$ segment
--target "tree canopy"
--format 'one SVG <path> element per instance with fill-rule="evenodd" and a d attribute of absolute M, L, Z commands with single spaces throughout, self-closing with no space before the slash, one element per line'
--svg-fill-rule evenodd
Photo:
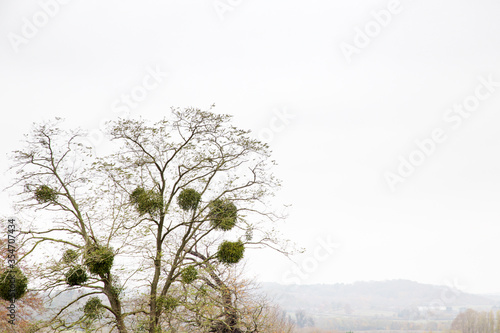
<path fill-rule="evenodd" d="M 17 190 L 17 207 L 31 222 L 23 225 L 24 245 L 31 257 L 36 256 L 38 249 L 50 247 L 50 254 L 36 266 L 34 285 L 55 298 L 75 289 L 79 296 L 54 311 L 44 325 L 57 331 L 77 327 L 95 330 L 100 327 L 110 327 L 119 332 L 131 332 L 140 329 L 153 333 L 172 328 L 172 316 L 175 308 L 194 313 L 187 325 L 215 332 L 245 332 L 244 317 L 236 306 L 235 294 L 227 280 L 229 272 L 241 261 L 247 248 L 269 247 L 287 253 L 273 230 L 273 223 L 282 218 L 271 210 L 268 200 L 281 183 L 272 175 L 272 162 L 268 145 L 251 137 L 250 132 L 231 126 L 231 117 L 193 108 L 173 110 L 167 118 L 154 122 L 144 120 L 120 119 L 109 124 L 109 141 L 104 149 L 109 153 L 96 157 L 94 151 L 85 145 L 85 136 L 79 129 L 65 130 L 60 119 L 34 126 L 23 147 L 14 152 L 12 169 L 16 172 L 12 188 Z M 212 306 L 210 315 L 204 314 L 203 305 L 194 306 L 193 299 L 216 293 L 222 301 Z M 184 293 L 190 289 L 189 297 Z"/>

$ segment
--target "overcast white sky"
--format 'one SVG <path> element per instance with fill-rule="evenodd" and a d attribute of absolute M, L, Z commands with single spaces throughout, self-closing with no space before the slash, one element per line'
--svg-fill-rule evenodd
<path fill-rule="evenodd" d="M 208 108 L 214 102 L 216 112 L 233 114 L 235 123 L 269 141 L 279 166 L 275 172 L 285 183 L 276 200 L 293 204 L 288 221 L 280 227 L 286 236 L 308 250 L 293 262 L 269 252 L 249 253 L 247 271 L 262 281 L 313 283 L 346 283 L 362 280 L 409 279 L 424 283 L 451 284 L 471 292 L 500 292 L 500 241 L 500 160 L 499 156 L 500 86 L 500 2 L 493 0 L 400 0 L 303 1 L 291 0 L 153 0 L 133 1 L 59 0 L 57 7 L 41 6 L 56 0 L 0 0 L 0 109 L 3 115 L 0 133 L 0 148 L 3 170 L 9 164 L 6 154 L 16 148 L 22 134 L 28 131 L 32 122 L 60 116 L 84 128 L 97 129 L 101 121 L 116 118 L 122 94 L 138 93 L 151 68 L 162 72 L 157 85 L 149 79 L 150 90 L 131 110 L 131 115 L 157 119 L 168 113 L 171 106 Z M 410 175 L 397 175 L 414 167 L 401 167 L 400 157 L 418 164 Z M 427 142 L 428 157 L 419 152 L 415 140 Z M 470 111 L 447 111 L 464 101 Z M 3 193 L 1 209 L 9 213 L 9 198 Z M 334 244 L 329 254 L 320 246 L 329 242 Z M 371 36 L 361 36 L 359 31 L 368 29 Z M 386 178 L 389 171 L 393 181 L 392 189 Z M 434 132 L 437 143 L 428 143 Z"/>

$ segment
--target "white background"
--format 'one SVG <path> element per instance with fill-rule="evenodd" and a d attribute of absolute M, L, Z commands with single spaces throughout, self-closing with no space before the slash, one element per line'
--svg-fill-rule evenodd
<path fill-rule="evenodd" d="M 372 13 L 387 9 L 390 1 L 205 0 L 123 1 L 69 0 L 46 22 L 40 21 L 38 31 L 16 47 L 13 38 L 22 38 L 26 23 L 44 11 L 39 4 L 50 2 L 0 0 L 0 107 L 3 117 L 0 130 L 0 148 L 3 171 L 10 163 L 7 153 L 17 148 L 22 135 L 36 122 L 61 116 L 70 124 L 97 131 L 101 122 L 118 117 L 111 105 L 140 84 L 150 68 L 160 67 L 168 75 L 130 114 L 155 120 L 169 113 L 170 106 L 207 108 L 215 102 L 215 112 L 233 114 L 235 124 L 269 141 L 279 166 L 274 170 L 284 185 L 275 202 L 293 204 L 287 222 L 278 226 L 286 237 L 308 250 L 294 259 L 298 266 L 282 256 L 268 252 L 248 252 L 247 273 L 261 281 L 312 283 L 331 283 L 404 278 L 430 284 L 453 284 L 469 292 L 500 292 L 498 259 L 500 254 L 500 190 L 499 126 L 500 87 L 456 128 L 443 119 L 448 109 L 474 95 L 480 76 L 500 81 L 500 2 L 492 0 L 467 1 L 461 0 L 402 0 L 389 21 L 348 61 L 341 49 L 342 42 L 355 46 L 356 31 L 376 22 Z M 446 131 L 447 141 L 437 144 L 432 154 L 392 191 L 385 178 L 386 172 L 397 172 L 401 157 L 406 158 L 417 149 L 415 140 L 426 140 L 437 127 Z M 329 238 L 338 244 L 328 256 L 316 249 Z M 10 199 L 3 193 L 1 209 L 7 216 L 10 212 Z M 284 123 L 274 119 L 277 113 L 294 115 Z M 2 176 L 2 186 L 9 182 Z"/>

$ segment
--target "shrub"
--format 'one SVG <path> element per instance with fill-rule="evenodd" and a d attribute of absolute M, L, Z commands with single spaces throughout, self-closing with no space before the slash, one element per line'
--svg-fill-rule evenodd
<path fill-rule="evenodd" d="M 189 189 L 183 189 L 179 195 L 177 199 L 178 204 L 183 210 L 187 211 L 196 209 L 200 200 L 201 200 L 201 194 L 196 191 L 196 190 L 187 188 Z"/>
<path fill-rule="evenodd" d="M 152 215 L 160 211 L 163 207 L 163 202 L 162 198 L 160 194 L 153 190 L 147 191 L 142 187 L 138 187 L 130 194 L 130 200 L 132 204 L 134 204 L 138 212 L 142 215 L 147 213 Z"/>
<path fill-rule="evenodd" d="M 103 307 L 102 309 L 102 304 L 101 300 L 97 297 L 91 297 L 86 303 L 84 307 L 84 312 L 87 317 L 91 319 L 96 319 L 102 317 Z"/>
<path fill-rule="evenodd" d="M 114 258 L 114 254 L 111 248 L 103 246 L 96 245 L 92 245 L 87 248 L 85 255 L 85 259 L 84 263 L 89 269 L 92 274 L 100 275 L 104 275 L 109 273 L 113 264 Z"/>
<path fill-rule="evenodd" d="M 35 199 L 40 203 L 44 203 L 55 202 L 57 197 L 56 191 L 46 185 L 40 185 L 35 191 L 34 196 L 35 194 Z"/>
<path fill-rule="evenodd" d="M 68 270 L 68 271 L 65 275 L 66 279 L 66 283 L 70 286 L 82 285 L 84 283 L 88 280 L 88 277 L 85 268 L 81 265 L 76 265 Z"/>
<path fill-rule="evenodd" d="M 0 276 L 0 298 L 9 301 L 20 299 L 26 292 L 27 288 L 28 280 L 27 278 L 18 267 L 12 268 L 14 269 L 4 271 Z"/>
<path fill-rule="evenodd" d="M 209 206 L 210 210 L 209 215 L 210 220 L 213 227 L 220 230 L 227 231 L 231 229 L 235 226 L 237 218 L 237 208 L 231 201 L 218 199 L 211 202 Z"/>
<path fill-rule="evenodd" d="M 220 262 L 228 264 L 234 264 L 238 262 L 243 258 L 244 250 L 245 250 L 244 245 L 241 241 L 233 242 L 228 241 L 224 241 L 224 242 L 220 244 L 217 253 L 217 257 Z"/>
<path fill-rule="evenodd" d="M 189 284 L 196 280 L 198 273 L 195 267 L 193 266 L 189 266 L 184 269 L 183 270 L 181 274 L 182 278 L 182 280 L 184 283 Z"/>

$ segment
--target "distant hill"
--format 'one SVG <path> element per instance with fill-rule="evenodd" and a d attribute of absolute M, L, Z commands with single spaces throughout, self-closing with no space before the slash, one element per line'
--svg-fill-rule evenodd
<path fill-rule="evenodd" d="M 261 283 L 261 287 L 256 291 L 260 294 L 266 294 L 272 302 L 278 304 L 284 311 L 286 316 L 300 327 L 314 326 L 327 330 L 336 330 L 342 332 L 352 331 L 357 332 L 379 331 L 396 332 L 436 332 L 448 330 L 451 323 L 458 313 L 468 308 L 472 308 L 480 310 L 500 310 L 500 295 L 479 295 L 469 294 L 443 286 L 428 285 L 406 280 L 394 280 L 378 282 L 358 282 L 351 284 L 313 285 L 282 285 L 275 283 Z M 74 290 L 57 297 L 53 306 L 59 306 L 77 297 L 78 293 Z"/>
<path fill-rule="evenodd" d="M 406 280 L 392 280 L 379 282 L 358 282 L 351 284 L 313 285 L 282 285 L 275 283 L 261 283 L 261 291 L 269 296 L 284 309 L 291 312 L 303 309 L 313 311 L 337 310 L 347 307 L 353 310 L 364 310 L 399 311 L 404 309 L 418 307 L 422 308 L 429 307 L 436 308 L 442 306 L 454 308 L 471 307 L 478 307 L 489 308 L 498 303 L 498 298 L 486 296 L 469 294 L 442 286 L 429 285 Z"/>

